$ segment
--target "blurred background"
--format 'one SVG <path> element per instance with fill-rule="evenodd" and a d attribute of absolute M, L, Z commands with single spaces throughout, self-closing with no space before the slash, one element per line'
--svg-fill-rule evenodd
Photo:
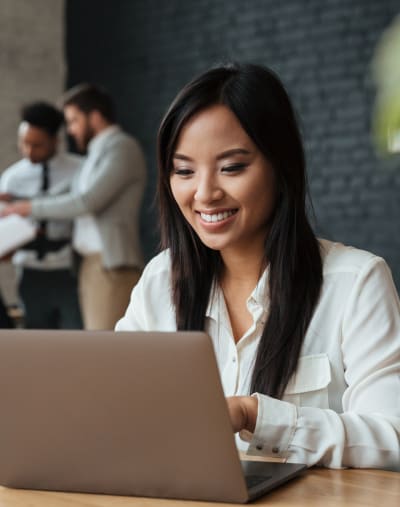
<path fill-rule="evenodd" d="M 56 100 L 65 88 L 83 81 L 91 81 L 105 86 L 116 100 L 120 123 L 142 143 L 148 163 L 149 177 L 141 221 L 142 238 L 147 260 L 156 252 L 158 241 L 156 210 L 153 205 L 156 176 L 155 140 L 159 123 L 168 105 L 180 87 L 194 75 L 219 62 L 229 60 L 248 61 L 267 65 L 278 73 L 292 98 L 300 119 L 306 151 L 311 196 L 314 202 L 317 235 L 369 250 L 384 257 L 391 267 L 398 289 L 400 285 L 400 156 L 394 153 L 377 152 L 372 137 L 372 123 L 377 82 L 371 73 L 371 63 L 382 35 L 400 11 L 399 0 L 250 0 L 14 0 L 0 0 L 0 64 L 1 82 L 0 109 L 2 145 L 0 152 L 0 171 L 19 157 L 16 144 L 19 109 L 22 103 L 37 99 Z M 3 287 L 9 279 L 3 275 L 1 281 Z"/>

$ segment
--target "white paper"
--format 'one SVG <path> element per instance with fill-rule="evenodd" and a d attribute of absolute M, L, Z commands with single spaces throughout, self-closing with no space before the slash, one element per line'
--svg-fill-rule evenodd
<path fill-rule="evenodd" d="M 36 228 L 29 219 L 14 214 L 4 217 L 0 217 L 0 257 L 1 257 L 9 253 L 33 239 L 36 237 Z"/>

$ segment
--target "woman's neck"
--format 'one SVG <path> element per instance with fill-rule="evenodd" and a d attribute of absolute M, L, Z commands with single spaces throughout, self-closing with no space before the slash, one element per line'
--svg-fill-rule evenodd
<path fill-rule="evenodd" d="M 266 266 L 266 263 L 262 253 L 251 251 L 246 253 L 240 252 L 221 252 L 223 267 L 220 281 L 222 286 L 235 286 L 244 288 L 247 287 L 251 288 L 251 292 L 255 287 L 262 273 Z"/>
<path fill-rule="evenodd" d="M 249 255 L 221 252 L 223 267 L 221 274 L 220 283 L 229 317 L 234 340 L 237 343 L 250 327 L 253 322 L 253 317 L 249 312 L 247 306 L 247 300 L 255 288 L 265 266 L 262 256 L 253 253 Z"/>

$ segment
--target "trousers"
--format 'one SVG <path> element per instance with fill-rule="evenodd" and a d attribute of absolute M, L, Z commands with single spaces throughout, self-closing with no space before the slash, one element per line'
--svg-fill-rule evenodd
<path fill-rule="evenodd" d="M 82 328 L 82 323 L 78 298 L 77 281 L 69 269 L 44 270 L 24 268 L 22 274 L 19 284 L 19 293 L 24 306 L 24 327 L 30 329 L 78 329 Z"/>
<path fill-rule="evenodd" d="M 114 329 L 116 323 L 124 314 L 129 302 L 132 289 L 136 284 L 140 277 L 141 273 L 140 269 L 128 267 L 109 269 L 103 267 L 100 253 L 91 255 L 83 256 L 79 271 L 79 295 L 83 318 L 84 328 L 88 330 L 110 330 Z"/>

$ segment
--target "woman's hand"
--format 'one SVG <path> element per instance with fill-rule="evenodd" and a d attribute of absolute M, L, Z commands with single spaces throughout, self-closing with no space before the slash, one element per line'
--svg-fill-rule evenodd
<path fill-rule="evenodd" d="M 226 399 L 233 429 L 235 433 L 244 430 L 248 430 L 253 434 L 256 424 L 258 409 L 258 401 L 256 396 L 234 396 L 232 397 L 227 397 Z"/>

